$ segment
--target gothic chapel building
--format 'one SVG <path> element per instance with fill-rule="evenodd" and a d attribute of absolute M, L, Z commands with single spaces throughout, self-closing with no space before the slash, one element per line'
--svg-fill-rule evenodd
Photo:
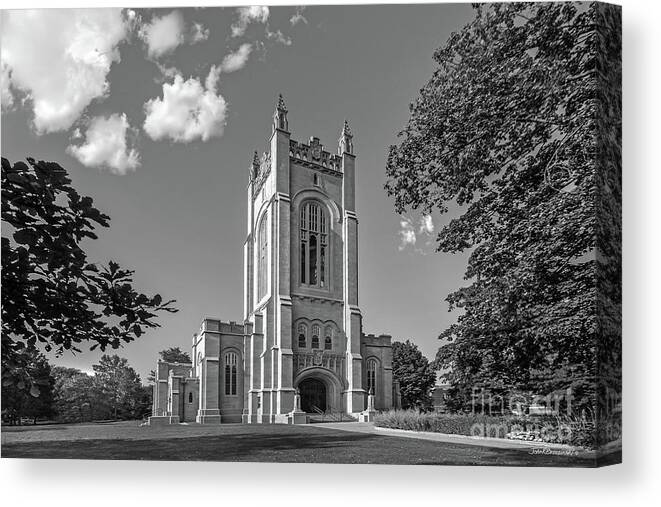
<path fill-rule="evenodd" d="M 206 318 L 192 340 L 192 364 L 157 362 L 152 424 L 191 422 L 213 424 L 229 422 L 260 423 L 298 423 L 307 421 L 316 414 L 350 415 L 365 420 L 365 415 L 394 406 L 391 337 L 363 334 L 361 312 L 358 299 L 358 226 L 355 197 L 356 173 L 352 134 L 346 122 L 340 135 L 337 155 L 325 151 L 318 138 L 312 137 L 308 144 L 291 140 L 286 107 L 280 95 L 274 115 L 269 150 L 259 158 L 256 153 L 250 168 L 247 192 L 247 235 L 244 247 L 244 312 L 242 324 Z"/>

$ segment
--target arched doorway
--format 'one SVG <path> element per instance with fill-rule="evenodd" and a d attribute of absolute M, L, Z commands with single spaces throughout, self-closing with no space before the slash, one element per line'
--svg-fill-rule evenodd
<path fill-rule="evenodd" d="M 300 381 L 298 388 L 300 393 L 301 403 L 301 410 L 310 413 L 315 412 L 319 409 L 325 412 L 327 408 L 326 391 L 326 386 L 324 382 L 315 378 L 308 378 Z"/>

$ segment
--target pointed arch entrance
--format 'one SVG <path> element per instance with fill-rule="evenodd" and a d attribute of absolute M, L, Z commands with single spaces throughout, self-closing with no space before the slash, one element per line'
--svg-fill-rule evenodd
<path fill-rule="evenodd" d="M 310 413 L 320 411 L 327 411 L 327 399 L 326 386 L 324 382 L 314 377 L 310 377 L 301 381 L 298 388 L 300 393 L 301 401 L 301 409 L 305 412 Z"/>
<path fill-rule="evenodd" d="M 318 412 L 313 408 L 316 407 L 323 412 L 344 412 L 344 404 L 342 399 L 344 388 L 341 380 L 332 372 L 326 368 L 316 367 L 311 367 L 300 371 L 294 380 L 294 386 L 299 392 L 301 399 L 301 410 L 310 413 Z"/>

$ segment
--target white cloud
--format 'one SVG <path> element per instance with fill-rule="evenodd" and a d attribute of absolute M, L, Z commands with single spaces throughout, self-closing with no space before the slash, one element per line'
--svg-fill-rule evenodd
<path fill-rule="evenodd" d="M 429 246 L 431 243 L 431 236 L 435 229 L 431 215 L 422 215 L 419 220 L 419 224 L 416 232 L 416 228 L 412 219 L 405 217 L 401 217 L 400 222 L 400 229 L 399 233 L 400 239 L 400 244 L 398 248 L 401 251 L 410 246 L 414 248 L 416 252 L 424 254 L 423 250 L 415 247 L 420 236 L 426 236 L 427 240 L 424 246 Z"/>
<path fill-rule="evenodd" d="M 400 221 L 400 229 L 399 233 L 401 242 L 398 248 L 400 251 L 405 249 L 408 245 L 415 246 L 417 240 L 416 235 L 415 229 L 410 219 L 406 218 L 402 218 Z"/>
<path fill-rule="evenodd" d="M 183 16 L 180 11 L 175 10 L 170 13 L 161 17 L 154 16 L 149 24 L 144 24 L 140 30 L 140 37 L 146 42 L 149 56 L 158 58 L 173 51 L 180 45 L 184 43 L 184 36 L 185 24 Z"/>
<path fill-rule="evenodd" d="M 157 59 L 172 53 L 175 49 L 184 44 L 195 44 L 207 40 L 211 31 L 199 22 L 193 22 L 188 28 L 183 15 L 179 10 L 174 10 L 168 14 L 159 17 L 154 15 L 149 23 L 143 23 L 140 17 L 134 11 L 128 10 L 127 17 L 130 21 L 131 27 L 136 27 L 139 37 L 146 43 L 148 56 L 152 59 Z"/>
<path fill-rule="evenodd" d="M 4 62 L 0 62 L 1 71 L 0 84 L 1 92 L 0 99 L 0 103 L 3 110 L 7 110 L 12 108 L 13 104 L 13 95 L 10 89 L 10 70 L 8 66 Z"/>
<path fill-rule="evenodd" d="M 171 84 L 163 83 L 163 94 L 162 98 L 151 99 L 144 104 L 146 116 L 143 128 L 153 141 L 168 138 L 176 142 L 188 142 L 198 139 L 205 141 L 213 137 L 218 137 L 222 136 L 226 120 L 227 105 L 225 100 L 217 91 L 218 78 L 220 73 L 220 67 L 212 66 L 203 86 L 199 78 L 190 78 L 184 81 L 181 75 L 177 74 Z"/>
<path fill-rule="evenodd" d="M 238 18 L 231 26 L 232 36 L 236 37 L 243 36 L 249 24 L 255 22 L 264 24 L 267 22 L 269 15 L 269 8 L 266 6 L 246 6 L 237 8 Z"/>
<path fill-rule="evenodd" d="M 268 38 L 280 43 L 286 46 L 290 46 L 292 44 L 292 40 L 284 35 L 280 30 L 275 31 L 277 32 L 272 32 L 267 30 L 266 34 Z"/>
<path fill-rule="evenodd" d="M 200 23 L 195 22 L 192 27 L 190 39 L 192 45 L 193 44 L 207 40 L 210 34 L 210 29 L 206 28 Z"/>
<path fill-rule="evenodd" d="M 247 62 L 252 50 L 252 44 L 246 43 L 239 47 L 236 51 L 225 56 L 220 67 L 222 72 L 229 73 L 239 70 L 244 67 Z"/>
<path fill-rule="evenodd" d="M 295 14 L 290 18 L 290 22 L 292 26 L 294 26 L 300 23 L 307 24 L 308 24 L 308 20 L 302 14 L 306 7 L 305 6 L 301 6 L 296 8 Z"/>
<path fill-rule="evenodd" d="M 431 215 L 424 215 L 420 217 L 419 233 L 422 234 L 431 235 L 434 231 L 434 227 L 433 220 Z"/>
<path fill-rule="evenodd" d="M 3 68 L 11 70 L 11 85 L 13 89 L 25 92 L 32 105 L 34 116 L 34 126 L 38 133 L 66 130 L 73 124 L 92 101 L 107 94 L 109 85 L 106 79 L 112 63 L 121 60 L 117 46 L 127 35 L 127 25 L 120 9 L 40 9 L 36 10 L 15 10 L 3 12 L 3 22 L 1 40 L 1 57 Z M 3 99 L 5 86 L 3 74 Z"/>
<path fill-rule="evenodd" d="M 232 37 L 239 37 L 244 35 L 248 27 L 252 23 L 260 23 L 265 25 L 265 34 L 267 39 L 272 40 L 287 46 L 292 45 L 292 40 L 284 34 L 281 30 L 271 31 L 268 23 L 269 15 L 269 8 L 265 6 L 247 6 L 245 7 L 238 7 L 236 10 L 238 16 L 231 27 Z M 300 23 L 300 20 L 295 21 Z"/>
<path fill-rule="evenodd" d="M 108 167 L 113 172 L 119 174 L 125 174 L 130 170 L 135 170 L 140 164 L 139 153 L 134 149 L 129 149 L 127 145 L 127 134 L 130 128 L 125 114 L 113 114 L 108 117 L 93 117 L 85 134 L 85 141 L 80 145 L 70 145 L 66 150 L 84 165 L 90 167 Z M 73 136 L 74 140 L 82 136 L 77 128 Z"/>

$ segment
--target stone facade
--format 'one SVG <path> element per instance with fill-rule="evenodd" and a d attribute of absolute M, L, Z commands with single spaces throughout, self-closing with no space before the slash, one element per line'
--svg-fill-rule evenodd
<path fill-rule="evenodd" d="M 391 337 L 387 335 L 365 335 L 362 329 L 362 315 L 358 301 L 358 226 L 355 197 L 356 157 L 353 150 L 353 136 L 346 122 L 340 134 L 337 155 L 326 151 L 318 138 L 312 137 L 307 144 L 290 138 L 287 110 L 281 96 L 274 113 L 270 149 L 260 157 L 256 152 L 250 167 L 247 194 L 247 232 L 244 247 L 244 312 L 242 324 L 207 318 L 193 337 L 192 364 L 158 363 L 151 424 L 193 421 L 200 423 L 242 422 L 247 423 L 294 423 L 307 421 L 309 414 L 343 414 L 366 420 L 377 410 L 387 409 L 397 405 L 393 391 Z"/>

